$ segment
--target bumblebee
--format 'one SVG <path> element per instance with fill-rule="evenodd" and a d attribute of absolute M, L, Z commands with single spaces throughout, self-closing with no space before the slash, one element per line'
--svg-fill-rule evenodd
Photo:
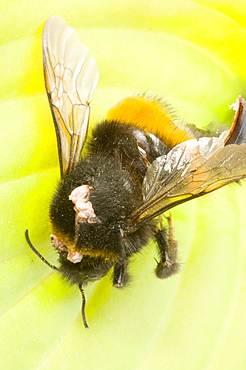
<path fill-rule="evenodd" d="M 146 94 L 125 98 L 109 110 L 105 119 L 94 128 L 90 137 L 87 138 L 91 99 L 99 78 L 98 66 L 86 46 L 81 43 L 75 31 L 66 24 L 64 20 L 57 16 L 53 16 L 46 22 L 43 33 L 43 56 L 45 84 L 57 135 L 61 180 L 54 195 L 50 208 L 50 220 L 52 231 L 51 242 L 58 253 L 59 268 L 52 265 L 33 247 L 26 229 L 26 238 L 29 245 L 39 258 L 52 268 L 60 272 L 62 276 L 72 284 L 77 284 L 82 294 L 82 315 L 84 326 L 88 328 L 85 313 L 85 300 L 83 287 L 88 283 L 100 279 L 113 269 L 113 285 L 120 288 L 125 286 L 129 278 L 127 271 L 129 260 L 145 246 L 151 238 L 156 240 L 159 257 L 155 271 L 158 278 L 167 278 L 178 271 L 177 244 L 173 237 L 172 219 L 168 216 L 168 228 L 163 228 L 160 218 L 163 213 L 182 203 L 209 193 L 223 186 L 246 177 L 246 147 L 245 100 L 239 97 L 233 107 L 236 112 L 232 127 L 218 136 L 207 136 L 199 130 L 191 130 L 189 126 L 178 127 L 170 110 L 161 101 Z"/>

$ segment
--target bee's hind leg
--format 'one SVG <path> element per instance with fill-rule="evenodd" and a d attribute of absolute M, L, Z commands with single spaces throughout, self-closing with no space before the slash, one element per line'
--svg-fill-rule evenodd
<path fill-rule="evenodd" d="M 158 262 L 156 267 L 155 272 L 158 278 L 163 279 L 167 278 L 172 275 L 178 272 L 179 268 L 179 265 L 177 261 L 177 256 L 178 246 L 177 241 L 174 240 L 174 235 L 171 214 L 167 218 L 168 223 L 168 227 L 167 229 L 162 226 L 162 222 L 160 222 L 160 226 L 155 231 L 155 238 L 157 242 L 159 251 L 160 258 L 160 262 Z"/>

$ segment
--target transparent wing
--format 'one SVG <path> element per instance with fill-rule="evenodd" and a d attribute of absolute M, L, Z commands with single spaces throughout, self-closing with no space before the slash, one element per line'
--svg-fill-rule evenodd
<path fill-rule="evenodd" d="M 149 167 L 146 174 L 143 185 L 143 192 L 144 200 L 143 205 L 132 214 L 129 223 L 129 229 L 136 228 L 142 222 L 155 217 L 177 205 L 197 197 L 204 195 L 232 182 L 239 180 L 246 177 L 246 144 L 236 145 L 234 144 L 225 146 L 225 139 L 229 133 L 226 132 L 218 138 L 209 138 L 205 137 L 198 140 L 189 140 L 178 145 L 171 150 L 167 155 L 157 158 Z"/>
<path fill-rule="evenodd" d="M 43 33 L 43 56 L 45 83 L 54 121 L 57 136 L 59 156 L 61 175 L 62 177 L 71 170 L 78 160 L 87 136 L 89 117 L 89 105 L 99 77 L 98 66 L 86 46 L 81 43 L 74 29 L 68 26 L 63 19 L 58 16 L 53 16 L 46 21 Z"/>

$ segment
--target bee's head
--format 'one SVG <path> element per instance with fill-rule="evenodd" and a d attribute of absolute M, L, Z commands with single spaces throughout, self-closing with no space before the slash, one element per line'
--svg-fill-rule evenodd
<path fill-rule="evenodd" d="M 110 268 L 120 259 L 124 257 L 125 253 L 123 245 L 121 232 L 118 227 L 113 227 L 112 224 L 110 229 L 108 225 L 83 223 L 79 225 L 77 234 L 74 241 L 65 240 L 62 235 L 51 234 L 51 240 L 53 245 L 59 254 L 59 261 L 60 265 L 59 269 L 64 277 L 69 280 L 72 284 L 78 284 L 99 279 L 106 275 Z"/>

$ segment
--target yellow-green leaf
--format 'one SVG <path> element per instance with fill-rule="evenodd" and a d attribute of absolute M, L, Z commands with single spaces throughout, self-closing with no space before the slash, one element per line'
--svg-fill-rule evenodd
<path fill-rule="evenodd" d="M 0 44 L 0 114 L 1 118 L 0 141 L 1 170 L 0 261 L 0 340 L 1 368 L 6 369 L 179 369 L 245 369 L 246 357 L 246 315 L 246 247 L 246 187 L 233 185 L 229 186 L 198 200 L 182 205 L 172 212 L 181 265 L 181 273 L 165 281 L 158 280 L 154 274 L 156 252 L 154 244 L 150 244 L 141 254 L 134 257 L 130 267 L 132 281 L 129 287 L 119 291 L 112 287 L 110 275 L 86 288 L 87 304 L 86 310 L 90 331 L 84 330 L 80 314 L 81 298 L 77 287 L 70 287 L 36 257 L 29 248 L 24 237 L 24 231 L 28 227 L 33 243 L 53 264 L 57 261 L 49 241 L 48 206 L 59 178 L 55 133 L 43 83 L 41 44 L 42 27 L 48 17 L 57 13 L 78 31 L 81 40 L 88 46 L 98 63 L 100 70 L 100 81 L 92 102 L 92 124 L 104 117 L 109 107 L 123 97 L 136 92 L 151 91 L 173 105 L 179 116 L 201 127 L 213 121 L 229 125 L 234 115 L 226 108 L 240 94 L 245 95 L 246 77 L 246 12 L 245 1 L 132 0 L 100 1 L 71 0 L 43 2 L 18 0 L 0 4 L 1 23 Z"/>

